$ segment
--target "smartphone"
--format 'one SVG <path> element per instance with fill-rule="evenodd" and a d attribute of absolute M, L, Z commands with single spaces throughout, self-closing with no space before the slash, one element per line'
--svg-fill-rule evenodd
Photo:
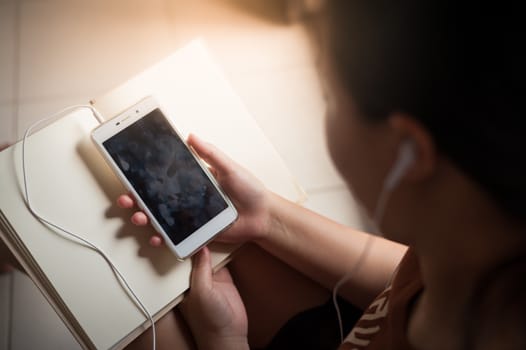
<path fill-rule="evenodd" d="M 148 97 L 96 128 L 92 133 L 92 139 L 103 156 L 125 186 L 134 196 L 139 207 L 148 217 L 153 227 L 163 237 L 166 244 L 180 260 L 190 256 L 236 220 L 238 215 L 234 205 L 221 189 L 208 169 L 186 144 L 172 123 L 165 115 L 154 98 Z"/>

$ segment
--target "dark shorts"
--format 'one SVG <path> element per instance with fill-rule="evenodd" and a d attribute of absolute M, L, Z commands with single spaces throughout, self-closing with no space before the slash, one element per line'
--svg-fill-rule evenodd
<path fill-rule="evenodd" d="M 280 329 L 271 342 L 265 349 L 270 350 L 293 349 L 301 349 L 334 350 L 338 348 L 341 342 L 337 315 L 331 298 L 323 305 L 303 311 L 292 318 Z M 337 298 L 342 318 L 344 337 L 351 331 L 355 324 L 362 315 L 363 311 L 341 298 Z"/>

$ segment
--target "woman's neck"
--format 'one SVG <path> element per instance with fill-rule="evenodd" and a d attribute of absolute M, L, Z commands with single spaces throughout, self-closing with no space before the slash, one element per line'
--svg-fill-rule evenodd
<path fill-rule="evenodd" d="M 409 322 L 409 341 L 418 349 L 462 349 L 467 323 L 470 317 L 466 313 L 476 286 L 479 280 L 503 261 L 525 250 L 525 231 L 497 209 L 489 199 L 469 182 L 462 190 L 441 193 L 435 200 L 439 201 L 438 208 L 445 208 L 428 219 L 420 234 L 415 234 L 412 245 L 419 260 L 424 290 L 414 307 Z M 453 192 L 456 198 L 450 197 Z"/>

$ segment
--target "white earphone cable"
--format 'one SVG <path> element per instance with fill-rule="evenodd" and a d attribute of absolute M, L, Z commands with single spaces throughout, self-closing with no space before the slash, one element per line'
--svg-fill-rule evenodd
<path fill-rule="evenodd" d="M 91 110 L 96 119 L 102 124 L 104 120 L 98 111 L 92 105 L 75 105 L 66 108 L 50 116 L 38 121 L 27 128 L 22 141 L 22 165 L 24 192 L 26 205 L 33 216 L 43 223 L 65 234 L 70 237 L 64 237 L 93 250 L 99 254 L 109 265 L 123 288 L 136 305 L 145 315 L 151 324 L 152 330 L 152 349 L 156 350 L 156 333 L 155 324 L 152 316 L 128 283 L 120 271 L 112 262 L 105 252 L 86 239 L 48 220 L 38 213 L 31 203 L 27 173 L 26 156 L 26 142 L 32 131 L 35 127 L 48 122 L 69 111 L 85 108 Z"/>
<path fill-rule="evenodd" d="M 343 322 L 337 298 L 338 292 L 342 285 L 349 281 L 361 268 L 368 256 L 375 240 L 375 236 L 373 234 L 369 234 L 367 238 L 364 246 L 356 262 L 350 271 L 345 274 L 335 285 L 332 292 L 332 299 L 335 309 L 338 321 L 341 343 L 343 343 L 344 337 Z M 374 215 L 374 223 L 380 223 L 383 217 L 390 191 L 383 189 L 378 199 Z"/>
<path fill-rule="evenodd" d="M 336 284 L 333 289 L 332 294 L 332 299 L 336 313 L 338 322 L 340 335 L 340 340 L 343 344 L 344 337 L 343 322 L 337 298 L 340 287 L 347 282 L 358 272 L 365 261 L 368 255 L 374 241 L 374 236 L 370 234 L 367 238 L 364 248 L 361 252 L 356 263 L 354 264 L 352 269 L 341 278 Z"/>
<path fill-rule="evenodd" d="M 373 233 L 368 235 L 365 245 L 352 269 L 339 280 L 334 287 L 332 293 L 332 300 L 336 311 L 340 334 L 341 343 L 343 343 L 344 338 L 343 323 L 340 309 L 337 298 L 338 291 L 342 285 L 349 281 L 360 269 L 366 260 L 369 254 L 375 239 Z M 389 196 L 391 192 L 391 188 L 384 183 L 378 199 L 373 217 L 373 222 L 378 226 L 382 221 Z M 376 227 L 377 231 L 380 232 L 380 227 Z"/>
<path fill-rule="evenodd" d="M 411 165 L 415 160 L 414 143 L 410 140 L 405 140 L 401 145 L 398 151 L 397 159 L 395 163 L 384 180 L 382 186 L 376 205 L 374 212 L 373 219 L 377 232 L 381 232 L 380 225 L 384 216 L 387 203 L 391 193 L 397 185 Z M 341 341 L 343 344 L 343 326 L 341 314 L 337 300 L 337 294 L 340 287 L 354 276 L 361 267 L 369 255 L 375 237 L 371 233 L 368 237 L 364 247 L 352 269 L 347 273 L 338 281 L 333 289 L 333 301 L 336 311 L 339 325 Z M 397 267 L 390 280 L 392 280 L 398 269 Z"/>

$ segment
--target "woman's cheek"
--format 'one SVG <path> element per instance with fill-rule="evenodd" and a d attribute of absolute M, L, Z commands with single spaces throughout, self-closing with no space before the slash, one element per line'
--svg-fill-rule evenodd
<path fill-rule="evenodd" d="M 376 172 L 374 148 L 369 141 L 375 138 L 371 135 L 359 125 L 351 125 L 350 121 L 345 122 L 337 119 L 333 116 L 328 116 L 326 120 L 327 146 L 332 160 L 336 168 L 355 198 L 371 213 L 374 209 L 380 181 Z"/>

